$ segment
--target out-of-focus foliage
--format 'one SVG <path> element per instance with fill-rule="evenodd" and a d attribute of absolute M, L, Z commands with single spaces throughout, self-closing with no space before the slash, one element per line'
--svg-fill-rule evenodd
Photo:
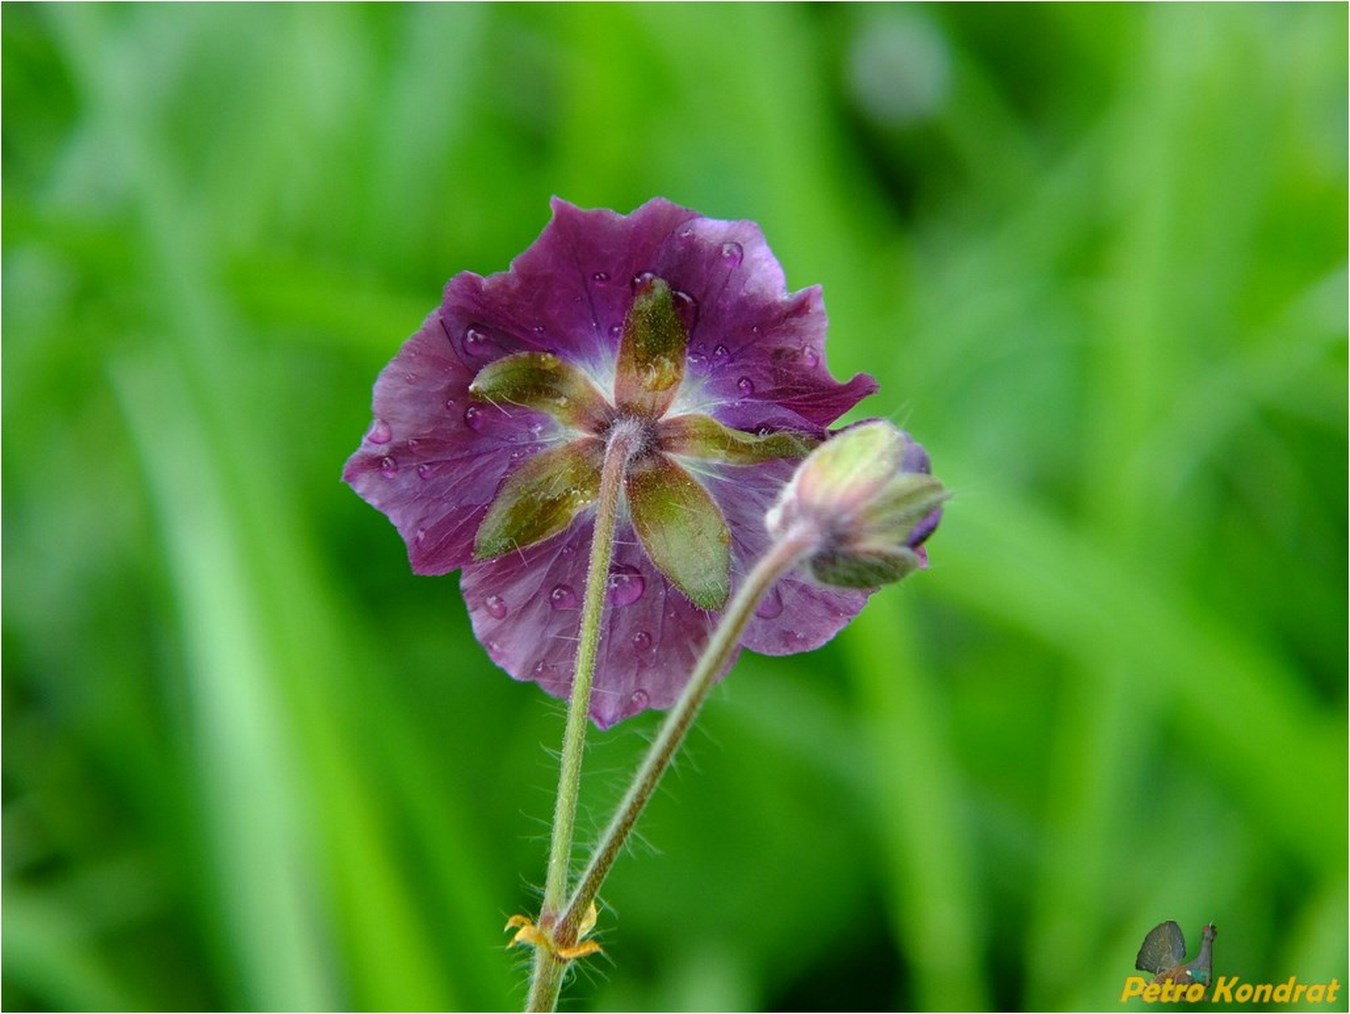
<path fill-rule="evenodd" d="M 710 702 L 688 751 L 604 893 L 603 945 L 568 990 L 570 1008 L 1114 1008 L 1145 931 L 1162 920 L 1218 925 L 1215 972 L 1261 981 L 1346 979 L 1346 9 L 1342 6 L 306 6 L 5 6 L 3 15 L 4 1003 L 7 1008 L 501 1008 L 523 1000 L 518 956 L 503 951 L 505 917 L 537 903 L 561 722 L 559 706 L 495 670 L 471 636 L 454 580 L 413 578 L 393 528 L 337 481 L 369 418 L 369 385 L 456 270 L 500 271 L 545 225 L 549 194 L 626 211 L 657 193 L 716 216 L 760 221 L 793 286 L 825 285 L 835 375 L 870 370 L 883 385 L 866 410 L 909 426 L 955 493 L 924 574 L 877 595 L 857 623 L 821 652 L 787 659 L 746 658 Z M 656 716 L 593 736 L 582 825 L 598 829 Z"/>

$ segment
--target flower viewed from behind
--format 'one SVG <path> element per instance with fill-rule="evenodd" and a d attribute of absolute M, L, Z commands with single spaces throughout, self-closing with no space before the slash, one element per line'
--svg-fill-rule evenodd
<path fill-rule="evenodd" d="M 344 469 L 344 480 L 393 522 L 406 542 L 414 572 L 428 575 L 462 569 L 462 588 L 476 635 L 494 661 L 517 679 L 536 681 L 551 694 L 565 697 L 571 687 L 586 567 L 606 446 L 623 435 L 623 503 L 610 573 L 590 716 L 603 728 L 648 707 L 667 708 L 678 695 L 724 606 L 769 541 L 764 519 L 800 460 L 827 436 L 826 428 L 877 386 L 866 374 L 838 384 L 824 366 L 826 320 L 819 287 L 789 294 L 781 268 L 754 223 L 711 219 L 657 198 L 628 215 L 578 208 L 555 198 L 551 223 L 508 271 L 485 278 L 466 271 L 448 282 L 443 301 L 376 380 L 373 424 Z M 740 641 L 747 649 L 777 655 L 814 649 L 832 637 L 863 606 L 866 590 L 825 587 L 792 573 L 768 592 Z"/>

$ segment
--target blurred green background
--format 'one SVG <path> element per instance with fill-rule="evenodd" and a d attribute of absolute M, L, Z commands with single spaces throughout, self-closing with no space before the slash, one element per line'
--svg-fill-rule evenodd
<path fill-rule="evenodd" d="M 1217 922 L 1216 971 L 1254 981 L 1347 979 L 1346 6 L 6 6 L 3 11 L 4 1007 L 19 1008 L 507 1009 L 523 1002 L 521 954 L 503 950 L 505 917 L 537 904 L 562 722 L 558 704 L 496 671 L 472 637 L 455 580 L 412 577 L 396 532 L 337 478 L 368 423 L 370 384 L 458 270 L 501 271 L 545 226 L 548 196 L 628 211 L 652 195 L 762 225 L 793 286 L 825 285 L 833 373 L 873 372 L 883 391 L 862 408 L 910 427 L 958 495 L 931 545 L 932 571 L 885 591 L 824 651 L 785 659 L 746 658 L 709 704 L 687 751 L 604 893 L 603 957 L 586 963 L 566 994 L 569 1009 L 1115 1008 L 1145 931 L 1176 918 L 1195 947 L 1204 921 Z M 597 833 L 657 715 L 593 736 L 581 832 Z"/>

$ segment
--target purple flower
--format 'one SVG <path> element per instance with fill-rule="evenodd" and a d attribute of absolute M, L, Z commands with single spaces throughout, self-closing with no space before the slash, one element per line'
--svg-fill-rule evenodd
<path fill-rule="evenodd" d="M 788 294 L 781 269 L 754 223 L 709 219 L 658 198 L 629 214 L 582 210 L 555 198 L 551 223 L 506 272 L 487 277 L 462 272 L 448 283 L 443 301 L 382 372 L 374 387 L 374 423 L 344 469 L 344 480 L 399 528 L 416 573 L 437 575 L 462 567 L 462 587 L 476 635 L 497 665 L 564 698 L 570 689 L 601 461 L 610 428 L 620 424 L 640 432 L 640 449 L 628 463 L 590 711 L 601 728 L 645 709 L 673 704 L 728 598 L 769 541 L 763 520 L 800 460 L 827 435 L 826 427 L 877 387 L 866 374 L 840 385 L 824 363 L 825 316 L 819 287 Z M 768 593 L 741 644 L 766 655 L 812 650 L 827 641 L 860 610 L 867 591 L 824 587 L 792 574 Z"/>

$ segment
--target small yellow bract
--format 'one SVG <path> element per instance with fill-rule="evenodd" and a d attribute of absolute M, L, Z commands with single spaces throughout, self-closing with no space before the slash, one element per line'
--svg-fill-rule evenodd
<path fill-rule="evenodd" d="M 596 942 L 583 939 L 595 928 L 598 917 L 596 905 L 592 900 L 578 929 L 578 942 L 572 947 L 557 947 L 549 935 L 538 928 L 529 917 L 517 914 L 508 919 L 505 928 L 518 930 L 507 946 L 526 945 L 543 948 L 562 961 L 571 961 L 603 951 Z"/>

